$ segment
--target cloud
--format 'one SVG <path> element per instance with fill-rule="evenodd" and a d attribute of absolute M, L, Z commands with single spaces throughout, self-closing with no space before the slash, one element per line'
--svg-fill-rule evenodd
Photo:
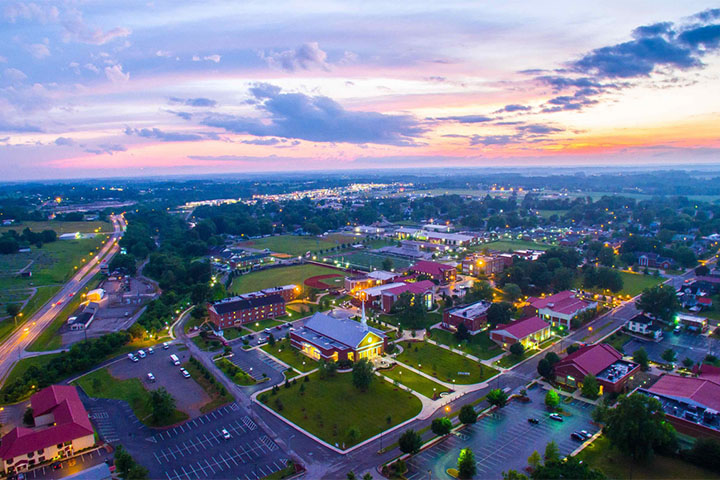
<path fill-rule="evenodd" d="M 442 117 L 436 118 L 436 120 L 445 121 L 452 121 L 465 124 L 482 123 L 489 122 L 493 120 L 493 118 L 488 116 L 480 115 L 467 115 L 463 116 L 454 116 Z"/>
<path fill-rule="evenodd" d="M 103 45 L 115 39 L 129 36 L 133 32 L 129 29 L 124 27 L 115 27 L 109 30 L 105 31 L 98 27 L 92 27 L 86 24 L 80 11 L 76 9 L 70 9 L 62 14 L 60 21 L 65 30 L 65 39 L 78 41 L 78 42 L 96 45 Z"/>
<path fill-rule="evenodd" d="M 221 59 L 221 56 L 217 54 L 214 54 L 202 57 L 201 57 L 197 55 L 192 56 L 192 61 L 197 62 L 204 60 L 207 61 L 211 61 L 215 63 L 219 63 Z"/>
<path fill-rule="evenodd" d="M 564 130 L 561 128 L 543 124 L 530 124 L 528 125 L 522 125 L 515 127 L 519 132 L 523 132 L 527 134 L 543 135 L 553 133 L 561 132 Z"/>
<path fill-rule="evenodd" d="M 123 72 L 123 68 L 121 64 L 116 64 L 110 67 L 105 67 L 104 71 L 106 76 L 111 82 L 116 84 L 125 83 L 129 80 L 130 74 L 129 72 L 125 73 Z"/>
<path fill-rule="evenodd" d="M 11 83 L 19 83 L 27 79 L 27 75 L 23 72 L 17 69 L 13 68 L 8 68 L 4 70 L 3 77 L 4 78 Z"/>
<path fill-rule="evenodd" d="M 50 52 L 48 46 L 42 43 L 37 43 L 31 44 L 25 47 L 28 52 L 36 59 L 42 59 L 49 56 Z"/>
<path fill-rule="evenodd" d="M 127 135 L 134 135 L 145 138 L 154 138 L 166 142 L 173 142 L 196 141 L 204 139 L 203 135 L 182 133 L 170 132 L 163 131 L 157 128 L 147 129 L 149 128 L 136 129 L 128 127 L 123 131 Z"/>
<path fill-rule="evenodd" d="M 55 145 L 62 146 L 72 146 L 76 143 L 70 138 L 66 137 L 59 137 L 54 141 Z"/>
<path fill-rule="evenodd" d="M 44 24 L 57 21 L 59 16 L 59 11 L 56 6 L 48 5 L 42 5 L 32 2 L 15 2 L 6 6 L 4 10 L 4 15 L 11 23 L 15 23 L 19 20 L 30 20 L 37 21 Z"/>
<path fill-rule="evenodd" d="M 89 148 L 85 149 L 86 152 L 91 153 L 98 155 L 103 154 L 108 154 L 112 155 L 116 152 L 123 152 L 127 150 L 125 146 L 117 144 L 102 144 L 94 148 Z"/>
<path fill-rule="evenodd" d="M 260 84 L 251 88 L 250 92 L 257 108 L 267 118 L 261 119 L 223 114 L 214 114 L 206 116 L 201 124 L 219 128 L 232 132 L 264 137 L 294 138 L 317 142 L 342 142 L 360 144 L 365 143 L 399 145 L 415 145 L 414 140 L 422 135 L 426 130 L 415 118 L 409 115 L 392 115 L 373 112 L 348 111 L 335 101 L 325 96 L 310 96 L 299 93 L 283 93 L 279 87 L 267 84 Z"/>
<path fill-rule="evenodd" d="M 720 45 L 720 25 L 707 25 L 684 31 L 684 32 L 679 35 L 678 39 L 682 42 L 691 46 L 696 49 L 700 47 L 706 50 L 716 50 Z"/>
<path fill-rule="evenodd" d="M 500 110 L 506 112 L 510 113 L 520 111 L 527 111 L 531 110 L 531 106 L 525 106 L 517 104 L 509 104 L 504 107 L 504 108 Z"/>
<path fill-rule="evenodd" d="M 189 98 L 185 99 L 176 97 L 170 97 L 169 102 L 175 104 L 180 104 L 193 107 L 213 107 L 217 105 L 217 102 L 211 99 L 199 97 L 200 98 Z"/>
<path fill-rule="evenodd" d="M 39 133 L 43 131 L 39 126 L 31 125 L 27 123 L 21 124 L 5 120 L 0 117 L 0 132 L 7 133 Z"/>
<path fill-rule="evenodd" d="M 185 120 L 191 120 L 192 118 L 192 113 L 180 111 L 166 110 L 167 112 L 177 116 Z"/>
<path fill-rule="evenodd" d="M 274 138 L 270 138 L 266 139 L 260 139 L 244 140 L 239 143 L 254 145 L 271 146 L 281 143 L 280 139 Z"/>
<path fill-rule="evenodd" d="M 563 132 L 564 129 L 550 125 L 544 124 L 520 124 L 515 126 L 515 133 L 511 134 L 489 135 L 481 135 L 477 134 L 470 137 L 470 145 L 473 146 L 481 145 L 485 146 L 504 145 L 523 143 L 535 143 L 549 140 L 548 135 Z"/>
<path fill-rule="evenodd" d="M 260 58 L 264 59 L 269 66 L 291 72 L 299 70 L 309 70 L 313 68 L 317 68 L 328 71 L 330 66 L 327 62 L 327 54 L 319 46 L 318 42 L 308 42 L 295 49 L 287 50 L 280 52 L 259 53 Z M 348 61 L 353 61 L 357 58 L 351 59 L 348 57 Z M 346 58 L 348 53 L 346 51 Z"/>

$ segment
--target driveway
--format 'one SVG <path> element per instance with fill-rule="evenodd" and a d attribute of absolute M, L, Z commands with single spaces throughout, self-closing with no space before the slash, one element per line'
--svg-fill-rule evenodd
<path fill-rule="evenodd" d="M 521 472 L 527 465 L 527 459 L 535 449 L 542 455 L 547 444 L 553 439 L 558 445 L 561 455 L 567 455 L 579 446 L 580 442 L 570 439 L 570 433 L 583 429 L 593 434 L 599 429 L 591 424 L 590 413 L 595 406 L 582 402 L 562 403 L 563 408 L 568 414 L 562 423 L 549 418 L 544 403 L 545 390 L 537 386 L 527 391 L 532 401 L 526 404 L 515 400 L 494 414 L 482 418 L 475 424 L 465 428 L 432 447 L 413 457 L 408 462 L 409 471 L 406 477 L 411 480 L 426 478 L 441 479 L 452 479 L 445 471 L 449 468 L 455 468 L 460 450 L 464 448 L 471 448 L 474 452 L 477 465 L 476 478 L 502 478 L 502 472 L 514 469 Z M 532 425 L 526 420 L 531 417 L 539 419 L 539 425 Z"/>

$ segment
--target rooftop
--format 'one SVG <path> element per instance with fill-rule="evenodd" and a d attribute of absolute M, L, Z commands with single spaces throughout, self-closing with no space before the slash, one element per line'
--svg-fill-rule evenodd
<path fill-rule="evenodd" d="M 473 319 L 478 317 L 486 313 L 492 303 L 481 301 L 469 305 L 457 307 L 450 309 L 447 313 L 464 318 Z"/>
<path fill-rule="evenodd" d="M 596 378 L 601 379 L 608 382 L 615 383 L 621 380 L 639 365 L 623 360 L 618 360 L 606 368 L 599 372 L 596 376 Z"/>
<path fill-rule="evenodd" d="M 214 303 L 211 307 L 220 315 L 237 311 L 280 303 L 284 303 L 283 297 L 279 294 L 274 294 L 270 295 L 265 295 L 252 298 L 244 298 L 236 297 L 232 299 L 226 300 L 220 302 Z"/>
<path fill-rule="evenodd" d="M 506 334 L 520 340 L 532 334 L 549 327 L 548 323 L 536 316 L 532 316 L 509 324 L 499 324 L 493 332 L 497 332 Z"/>
<path fill-rule="evenodd" d="M 383 291 L 383 295 L 386 294 L 400 295 L 407 292 L 415 295 L 424 293 L 430 290 L 434 289 L 435 285 L 432 281 L 428 280 L 424 280 L 416 282 L 412 283 L 404 283 L 402 284 Z"/>
<path fill-rule="evenodd" d="M 304 327 L 295 333 L 304 338 L 314 334 L 320 334 L 317 338 L 324 337 L 324 340 L 336 346 L 333 342 L 338 342 L 346 347 L 356 348 L 366 336 L 369 331 L 383 339 L 387 336 L 382 331 L 369 326 L 365 327 L 362 323 L 348 319 L 341 319 L 335 318 L 323 313 L 318 312 L 305 321 Z"/>
<path fill-rule="evenodd" d="M 556 369 L 567 365 L 573 365 L 585 375 L 591 374 L 597 376 L 606 369 L 622 359 L 622 354 L 609 345 L 605 344 L 596 344 L 583 347 L 568 355 L 554 366 Z"/>
<path fill-rule="evenodd" d="M 419 261 L 410 267 L 410 270 L 431 275 L 441 275 L 443 272 L 455 269 L 452 266 L 436 262 L 428 261 Z"/>
<path fill-rule="evenodd" d="M 574 292 L 567 290 L 562 292 L 542 298 L 534 297 L 530 297 L 528 300 L 531 306 L 537 309 L 544 309 L 546 308 L 558 313 L 567 314 L 572 314 L 588 307 L 592 304 L 576 297 Z"/>

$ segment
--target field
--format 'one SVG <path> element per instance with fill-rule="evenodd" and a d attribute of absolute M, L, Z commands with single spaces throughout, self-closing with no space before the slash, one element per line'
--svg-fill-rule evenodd
<path fill-rule="evenodd" d="M 145 424 L 156 427 L 170 425 L 186 420 L 188 416 L 183 412 L 176 409 L 168 419 L 160 423 L 154 423 L 151 419 L 150 393 L 137 378 L 125 380 L 120 380 L 112 376 L 107 369 L 101 369 L 82 377 L 76 381 L 89 396 L 114 399 L 126 401 L 131 407 L 136 416 Z"/>
<path fill-rule="evenodd" d="M 471 249 L 474 250 L 479 251 L 486 248 L 503 252 L 511 251 L 523 249 L 546 250 L 552 246 L 550 245 L 527 241 L 519 240 L 500 240 L 491 242 L 479 244 Z"/>
<path fill-rule="evenodd" d="M 239 244 L 240 247 L 249 247 L 257 249 L 268 249 L 273 252 L 283 253 L 295 256 L 303 255 L 309 251 L 313 252 L 335 247 L 337 244 L 333 241 L 326 240 L 320 237 L 308 236 L 280 235 L 250 240 Z"/>
<path fill-rule="evenodd" d="M 272 328 L 278 325 L 284 324 L 285 322 L 272 319 L 266 319 L 261 321 L 253 323 L 248 323 L 242 326 L 254 332 L 260 332 L 267 328 Z"/>
<path fill-rule="evenodd" d="M 397 356 L 397 360 L 411 366 L 447 383 L 468 384 L 480 383 L 498 372 L 494 369 L 480 364 L 465 357 L 442 348 L 425 342 L 410 342 L 405 341 L 398 343 L 404 350 Z"/>
<path fill-rule="evenodd" d="M 642 293 L 646 289 L 662 283 L 665 279 L 661 277 L 655 277 L 651 275 L 637 274 L 633 274 L 625 272 L 620 272 L 623 282 L 623 288 L 621 293 L 633 297 Z"/>
<path fill-rule="evenodd" d="M 60 355 L 60 353 L 53 353 L 55 354 L 50 354 L 32 357 L 24 358 L 17 362 L 6 378 L 4 385 L 9 385 L 21 378 L 24 373 L 32 366 L 42 369 L 48 365 L 52 360 Z"/>
<path fill-rule="evenodd" d="M 431 330 L 431 338 L 435 341 L 470 354 L 483 360 L 489 359 L 501 354 L 503 352 L 498 345 L 491 341 L 487 331 L 481 332 L 472 336 L 470 340 L 458 342 L 453 333 L 448 331 L 436 328 Z"/>
<path fill-rule="evenodd" d="M 409 260 L 401 258 L 385 256 L 366 252 L 355 252 L 342 257 L 344 263 L 349 263 L 351 267 L 359 267 L 368 270 L 379 269 L 383 269 L 383 261 L 386 259 L 390 259 L 392 263 L 392 268 L 396 270 L 405 268 L 410 266 L 413 262 Z M 340 260 L 341 257 L 333 257 L 332 260 Z"/>
<path fill-rule="evenodd" d="M 99 229 L 99 232 L 113 232 L 113 227 L 109 222 L 99 221 L 90 221 L 86 222 L 82 221 L 73 222 L 55 221 L 25 221 L 9 226 L 4 226 L 0 227 L 0 234 L 4 233 L 10 230 L 15 230 L 20 234 L 25 228 L 29 228 L 32 232 L 39 232 L 50 229 L 55 231 L 59 235 L 67 233 L 91 233 Z"/>
<path fill-rule="evenodd" d="M 395 366 L 386 370 L 379 370 L 378 373 L 390 378 L 407 387 L 431 399 L 443 392 L 448 390 L 447 388 L 402 366 Z"/>
<path fill-rule="evenodd" d="M 657 455 L 647 462 L 636 462 L 611 447 L 606 437 L 601 436 L 578 454 L 577 458 L 595 468 L 602 470 L 609 479 L 661 479 L 676 478 L 699 479 L 718 479 L 720 475 L 700 468 L 676 458 Z"/>
<path fill-rule="evenodd" d="M 309 278 L 316 276 L 336 273 L 344 276 L 343 271 L 311 264 L 304 264 L 285 267 L 281 267 L 258 271 L 237 277 L 233 281 L 229 291 L 235 294 L 245 293 L 259 290 L 271 287 L 292 284 L 297 285 L 304 289 L 304 281 Z"/>
<path fill-rule="evenodd" d="M 302 354 L 296 349 L 291 346 L 289 340 L 283 339 L 276 342 L 274 346 L 267 344 L 261 347 L 264 351 L 277 358 L 288 365 L 303 373 L 308 372 L 318 367 L 319 363 Z"/>
<path fill-rule="evenodd" d="M 402 391 L 379 378 L 374 378 L 368 391 L 362 392 L 352 386 L 352 374 L 337 374 L 333 377 L 321 380 L 318 373 L 309 375 L 309 382 L 298 378 L 297 383 L 287 388 L 280 387 L 278 394 L 265 393 L 261 397 L 261 401 L 284 417 L 327 442 L 342 448 L 347 448 L 415 416 L 421 411 L 421 401 L 409 392 Z M 299 392 L 302 385 L 304 392 Z"/>

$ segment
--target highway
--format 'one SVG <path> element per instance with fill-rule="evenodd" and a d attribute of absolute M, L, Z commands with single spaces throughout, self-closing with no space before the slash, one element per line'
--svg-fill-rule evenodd
<path fill-rule="evenodd" d="M 41 333 L 44 329 L 48 327 L 65 306 L 66 302 L 77 292 L 96 274 L 100 271 L 100 264 L 102 259 L 110 259 L 119 249 L 117 242 L 124 230 L 126 223 L 122 215 L 112 215 L 111 219 L 114 231 L 109 239 L 98 252 L 85 263 L 69 281 L 62 287 L 58 293 L 45 304 L 30 318 L 6 339 L 0 346 L 0 385 L 4 382 L 6 377 L 14 365 L 22 357 L 25 350 Z"/>

